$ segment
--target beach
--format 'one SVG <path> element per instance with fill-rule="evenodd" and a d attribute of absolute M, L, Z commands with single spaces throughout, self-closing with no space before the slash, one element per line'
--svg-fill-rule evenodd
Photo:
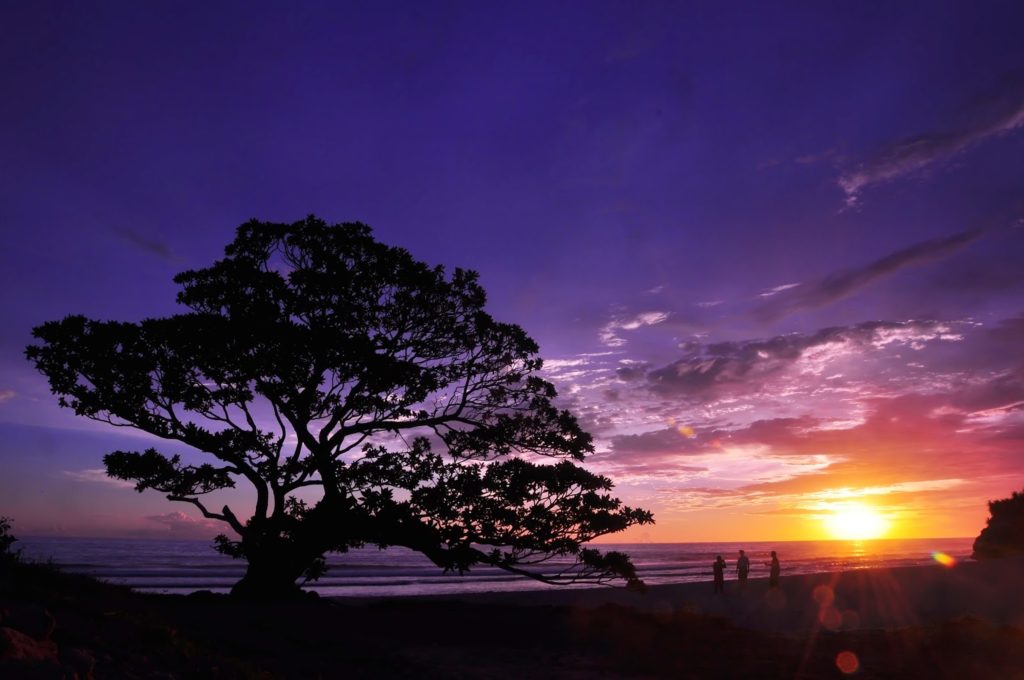
<path fill-rule="evenodd" d="M 966 561 L 947 568 L 938 564 L 929 566 L 871 569 L 782 577 L 778 588 L 769 588 L 767 578 L 750 579 L 744 589 L 736 579 L 726 581 L 725 595 L 714 595 L 711 582 L 651 586 L 640 592 L 617 588 L 531 591 L 527 593 L 499 593 L 444 597 L 412 598 L 438 602 L 459 601 L 470 603 L 530 606 L 563 606 L 589 608 L 614 605 L 657 614 L 672 613 L 679 610 L 725 618 L 741 628 L 799 634 L 821 629 L 834 630 L 892 629 L 932 624 L 960 617 L 976 617 L 997 624 L 1024 627 L 1024 559 L 1006 559 L 983 562 Z M 377 602 L 371 598 L 336 598 L 340 602 L 348 604 Z"/>
<path fill-rule="evenodd" d="M 19 607 L 44 607 L 57 622 L 51 635 L 64 659 L 68 649 L 93 660 L 92 677 L 359 678 L 719 678 L 723 677 L 792 678 L 913 678 L 1020 677 L 1024 669 L 1024 559 L 958 565 L 875 569 L 784 577 L 776 590 L 763 579 L 751 580 L 742 594 L 735 580 L 727 581 L 725 595 L 714 596 L 709 582 L 653 586 L 640 593 L 610 588 L 391 598 L 320 598 L 275 604 L 245 603 L 212 593 L 173 596 L 137 593 L 78 575 L 4 576 L 0 606 L 8 622 Z M 15 678 L 10 660 L 0 670 Z"/>

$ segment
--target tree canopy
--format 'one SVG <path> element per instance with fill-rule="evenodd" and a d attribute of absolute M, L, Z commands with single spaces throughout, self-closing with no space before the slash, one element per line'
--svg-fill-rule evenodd
<path fill-rule="evenodd" d="M 185 313 L 133 323 L 70 317 L 34 328 L 39 343 L 25 350 L 63 405 L 82 416 L 183 443 L 214 460 L 200 463 L 156 450 L 111 452 L 104 459 L 108 474 L 197 507 L 205 517 L 226 523 L 236 536 L 218 536 L 219 550 L 248 560 L 249 568 L 236 593 L 263 594 L 288 592 L 302 574 L 314 577 L 323 569 L 323 554 L 365 545 L 402 546 L 421 552 L 442 569 L 462 572 L 483 563 L 552 583 L 636 578 L 628 556 L 586 548 L 589 540 L 652 520 L 650 512 L 627 507 L 611 495 L 611 480 L 578 466 L 594 445 L 570 412 L 555 407 L 556 389 L 537 374 L 543 365 L 535 342 L 517 325 L 495 321 L 484 309 L 486 296 L 474 271 L 427 266 L 402 249 L 378 243 L 363 223 L 328 224 L 312 216 L 294 224 L 247 222 L 214 265 L 175 276 Z M 256 500 L 250 517 L 241 517 L 226 504 L 219 511 L 208 506 L 207 495 L 240 484 L 251 486 Z"/>

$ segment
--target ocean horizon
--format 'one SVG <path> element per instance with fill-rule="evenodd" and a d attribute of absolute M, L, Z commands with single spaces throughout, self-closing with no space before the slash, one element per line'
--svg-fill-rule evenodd
<path fill-rule="evenodd" d="M 770 550 L 778 551 L 783 576 L 875 568 L 935 565 L 935 555 L 941 553 L 959 561 L 970 559 L 973 537 L 940 538 L 750 542 L 604 543 L 593 545 L 603 551 L 620 550 L 631 555 L 639 575 L 648 585 L 711 581 L 711 564 L 719 554 L 728 562 L 727 579 L 735 579 L 735 560 L 740 548 L 751 558 L 751 578 L 767 578 Z M 51 563 L 68 572 L 86 574 L 108 582 L 129 586 L 139 592 L 185 594 L 199 590 L 226 592 L 244 573 L 246 563 L 217 553 L 209 540 L 119 538 L 22 537 L 16 545 L 26 559 Z M 303 585 L 325 597 L 384 597 L 543 590 L 558 587 L 593 587 L 593 583 L 556 587 L 489 567 L 475 568 L 466 574 L 446 574 L 418 553 L 400 548 L 379 549 L 370 547 L 328 556 L 329 571 L 318 581 Z"/>

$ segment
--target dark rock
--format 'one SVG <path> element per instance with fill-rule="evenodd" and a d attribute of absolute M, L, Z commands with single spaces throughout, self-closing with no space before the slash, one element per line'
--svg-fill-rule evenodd
<path fill-rule="evenodd" d="M 77 675 L 72 668 L 63 666 L 52 660 L 42 661 L 0 661 L 0 678 L 7 680 L 78 680 Z"/>
<path fill-rule="evenodd" d="M 57 646 L 54 642 L 47 640 L 37 640 L 17 630 L 5 626 L 0 628 L 0 660 L 9 661 L 57 661 Z"/>
<path fill-rule="evenodd" d="M 96 660 L 92 652 L 84 648 L 68 647 L 60 648 L 59 656 L 61 663 L 69 667 L 73 668 L 80 680 L 92 680 L 94 676 L 94 672 Z"/>
<path fill-rule="evenodd" d="M 980 560 L 985 559 L 1024 556 L 1024 492 L 1014 492 L 1010 498 L 989 502 L 990 516 L 985 527 L 975 541 L 973 548 L 973 557 Z"/>
<path fill-rule="evenodd" d="M 222 596 L 218 595 L 207 589 L 208 590 L 198 590 L 188 594 L 186 597 L 191 600 L 202 602 L 213 602 L 222 598 Z"/>
<path fill-rule="evenodd" d="M 45 609 L 36 605 L 24 605 L 10 610 L 4 620 L 4 625 L 17 630 L 37 640 L 48 640 L 55 627 L 54 617 Z"/>

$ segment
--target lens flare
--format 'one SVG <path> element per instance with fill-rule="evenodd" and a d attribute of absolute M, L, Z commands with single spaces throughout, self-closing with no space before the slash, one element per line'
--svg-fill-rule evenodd
<path fill-rule="evenodd" d="M 832 604 L 835 598 L 834 591 L 829 585 L 822 584 L 815 587 L 812 593 L 813 599 L 822 607 L 826 607 Z"/>
<path fill-rule="evenodd" d="M 948 554 L 938 551 L 934 551 L 932 554 L 932 558 L 941 565 L 948 568 L 954 567 L 956 564 L 956 559 Z"/>
<path fill-rule="evenodd" d="M 836 658 L 836 665 L 843 674 L 854 674 L 859 668 L 859 660 L 856 654 L 851 651 L 841 651 Z"/>

